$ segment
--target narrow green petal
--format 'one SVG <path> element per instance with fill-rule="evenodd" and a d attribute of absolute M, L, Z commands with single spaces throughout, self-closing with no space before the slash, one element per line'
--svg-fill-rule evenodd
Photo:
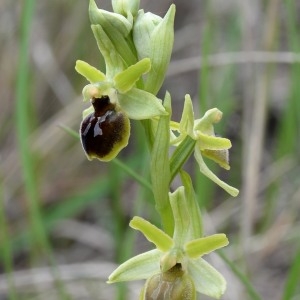
<path fill-rule="evenodd" d="M 119 94 L 118 97 L 119 103 L 123 111 L 126 112 L 129 118 L 138 120 L 149 119 L 158 116 L 163 115 L 167 115 L 167 113 L 161 102 L 161 100 L 156 97 L 152 94 L 142 90 L 136 88 L 132 88 L 131 90 L 124 94 Z"/>
<path fill-rule="evenodd" d="M 131 89 L 140 78 L 141 76 L 149 71 L 151 67 L 151 63 L 149 58 L 146 58 L 129 67 L 125 70 L 117 74 L 114 78 L 115 88 L 121 93 L 125 93 Z"/>
<path fill-rule="evenodd" d="M 195 149 L 195 157 L 200 168 L 200 172 L 201 172 L 206 176 L 217 184 L 221 187 L 231 195 L 235 197 L 238 195 L 239 191 L 235 188 L 227 184 L 223 181 L 218 178 L 207 166 L 204 161 L 201 154 L 201 151 L 200 151 L 197 146 Z"/>
<path fill-rule="evenodd" d="M 116 282 L 137 280 L 146 279 L 160 272 L 160 260 L 161 252 L 156 249 L 149 251 L 136 256 L 126 261 L 122 264 L 110 275 L 108 279 L 108 283 L 112 283 Z"/>
<path fill-rule="evenodd" d="M 209 253 L 217 249 L 224 247 L 229 244 L 229 242 L 225 234 L 215 234 L 213 235 L 197 239 L 190 241 L 185 244 L 185 250 L 187 255 L 191 258 L 197 258 L 204 255 Z"/>
<path fill-rule="evenodd" d="M 76 61 L 75 69 L 79 74 L 83 76 L 89 81 L 92 83 L 94 83 L 106 80 L 106 75 L 94 67 L 83 61 L 79 60 Z"/>
<path fill-rule="evenodd" d="M 154 225 L 144 219 L 140 217 L 135 216 L 131 221 L 129 225 L 133 228 L 142 232 L 145 237 L 151 242 L 154 243 L 158 250 L 159 250 L 163 252 L 167 252 L 168 251 L 173 247 L 174 243 L 172 238 L 160 229 L 158 228 Z"/>
<path fill-rule="evenodd" d="M 201 258 L 190 260 L 189 259 L 188 270 L 189 275 L 193 278 L 197 292 L 207 295 L 214 298 L 219 299 L 224 293 L 226 289 L 226 282 L 223 276 L 214 268 L 211 265 Z"/>
<path fill-rule="evenodd" d="M 228 139 L 214 136 L 207 135 L 200 132 L 197 132 L 198 143 L 197 143 L 200 148 L 200 150 L 206 149 L 213 150 L 220 150 L 227 149 L 231 148 L 231 141 Z"/>

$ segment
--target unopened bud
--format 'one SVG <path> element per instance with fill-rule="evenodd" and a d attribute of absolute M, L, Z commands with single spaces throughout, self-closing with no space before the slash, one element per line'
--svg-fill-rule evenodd
<path fill-rule="evenodd" d="M 174 28 L 175 6 L 172 5 L 163 19 L 153 14 L 149 13 L 144 14 L 144 12 L 140 11 L 133 28 L 133 36 L 135 47 L 136 47 L 139 59 L 150 57 L 152 67 L 145 80 L 145 90 L 154 94 L 158 92 L 164 80 L 167 69 L 170 59 L 173 46 L 174 36 Z"/>
<path fill-rule="evenodd" d="M 126 17 L 130 14 L 134 17 L 137 15 L 139 9 L 140 1 L 141 0 L 112 0 L 112 5 L 114 12 L 122 15 Z"/>

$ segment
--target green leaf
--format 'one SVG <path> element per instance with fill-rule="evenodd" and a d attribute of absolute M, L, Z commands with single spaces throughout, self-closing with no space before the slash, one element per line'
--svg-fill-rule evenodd
<path fill-rule="evenodd" d="M 178 173 L 183 165 L 191 155 L 193 152 L 195 147 L 196 141 L 191 138 L 190 136 L 186 136 L 184 140 L 177 146 L 172 155 L 170 159 L 170 170 L 171 174 L 170 181 L 171 183 L 175 177 Z"/>
<path fill-rule="evenodd" d="M 163 252 L 167 252 L 168 251 L 172 248 L 174 243 L 172 238 L 160 229 L 158 228 L 154 225 L 144 219 L 140 217 L 135 216 L 131 221 L 129 225 L 133 228 L 142 232 L 145 237 L 146 237 L 148 241 L 154 243 L 157 249 Z"/>
<path fill-rule="evenodd" d="M 94 67 L 83 61 L 79 60 L 76 61 L 75 69 L 79 74 L 83 76 L 89 81 L 92 83 L 94 83 L 106 80 L 106 75 Z"/>
<path fill-rule="evenodd" d="M 124 94 L 118 94 L 118 100 L 120 105 L 123 111 L 127 114 L 129 118 L 138 120 L 149 119 L 157 116 L 164 115 L 168 114 L 162 104 L 160 100 L 152 94 L 142 90 L 136 88 L 132 88 L 131 90 Z"/>
<path fill-rule="evenodd" d="M 159 250 L 156 249 L 149 251 L 136 256 L 126 261 L 122 264 L 110 275 L 108 279 L 108 283 L 112 283 L 116 282 L 137 280 L 146 279 L 160 272 L 160 257 L 162 253 Z"/>
<path fill-rule="evenodd" d="M 148 72 L 151 68 L 151 63 L 149 58 L 146 58 L 129 67 L 125 70 L 117 74 L 114 78 L 115 88 L 121 93 L 125 93 L 134 87 L 135 83 L 139 80 L 142 75 Z"/>
<path fill-rule="evenodd" d="M 188 256 L 193 259 L 200 257 L 213 251 L 220 248 L 227 246 L 229 242 L 225 234 L 215 234 L 210 236 L 197 239 L 190 241 L 185 244 L 185 251 Z"/>

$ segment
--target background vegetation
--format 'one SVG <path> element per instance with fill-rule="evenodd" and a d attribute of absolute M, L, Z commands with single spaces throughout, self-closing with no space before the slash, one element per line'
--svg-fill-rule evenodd
<path fill-rule="evenodd" d="M 130 143 L 115 163 L 88 162 L 77 137 L 69 133 L 67 128 L 77 131 L 85 105 L 81 102 L 81 89 L 87 83 L 74 71 L 75 59 L 82 59 L 103 69 L 103 64 L 90 28 L 87 12 L 88 1 L 77 0 L 29 1 L 0 0 L 0 97 L 1 101 L 0 118 L 0 299 L 136 299 L 142 283 L 133 283 L 127 287 L 105 284 L 107 276 L 119 262 L 149 246 L 141 236 L 128 229 L 129 219 L 137 213 L 158 222 L 150 192 L 139 184 L 132 175 L 133 171 L 148 180 L 148 151 L 143 139 L 143 128 L 134 122 Z M 228 289 L 223 299 L 300 299 L 300 169 L 299 165 L 300 91 L 300 18 L 300 2 L 293 0 L 256 0 L 250 1 L 226 0 L 176 0 L 175 45 L 167 79 L 161 93 L 168 89 L 172 95 L 174 120 L 180 118 L 185 93 L 191 93 L 199 117 L 208 108 L 217 107 L 224 112 L 222 123 L 217 126 L 218 134 L 232 139 L 233 147 L 230 152 L 231 172 L 225 172 L 212 165 L 222 179 L 241 190 L 239 198 L 230 198 L 214 184 L 199 175 L 193 159 L 185 166 L 193 175 L 198 195 L 205 217 L 205 229 L 207 233 L 226 232 L 231 242 L 222 253 L 208 258 L 227 277 Z M 172 1 L 141 0 L 141 7 L 163 16 Z M 98 1 L 101 8 L 110 9 L 109 0 Z"/>

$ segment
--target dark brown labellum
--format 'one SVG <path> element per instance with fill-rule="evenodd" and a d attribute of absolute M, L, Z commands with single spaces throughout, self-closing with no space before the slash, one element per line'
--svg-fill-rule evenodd
<path fill-rule="evenodd" d="M 130 131 L 130 126 L 128 117 L 121 112 L 116 110 L 116 105 L 112 104 L 108 96 L 102 96 L 104 97 L 92 99 L 92 104 L 95 111 L 89 115 L 81 122 L 80 133 L 82 145 L 89 159 L 96 158 L 103 161 L 108 161 L 114 158 L 119 152 L 123 148 L 127 145 Z"/>

